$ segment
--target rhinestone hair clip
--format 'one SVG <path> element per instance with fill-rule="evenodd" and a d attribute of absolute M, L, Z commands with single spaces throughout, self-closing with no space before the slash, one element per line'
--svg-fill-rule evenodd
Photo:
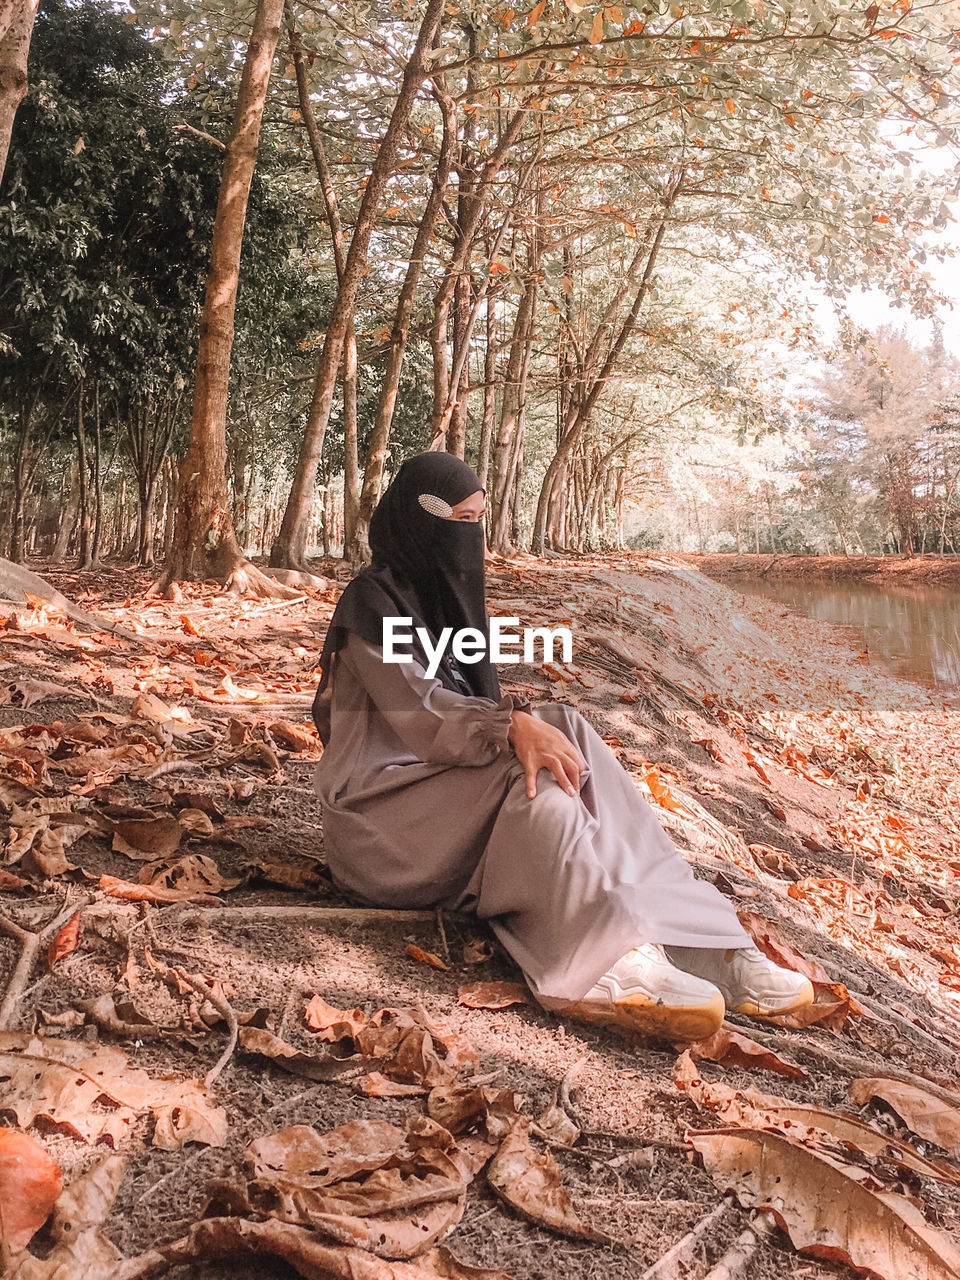
<path fill-rule="evenodd" d="M 430 514 L 434 516 L 447 519 L 451 517 L 453 509 L 450 504 L 438 496 L 428 493 L 423 493 L 418 496 L 419 505 Z"/>

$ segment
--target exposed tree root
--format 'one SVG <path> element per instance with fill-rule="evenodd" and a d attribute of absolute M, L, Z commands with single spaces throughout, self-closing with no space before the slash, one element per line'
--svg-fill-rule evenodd
<path fill-rule="evenodd" d="M 258 920 L 279 920 L 294 925 L 302 924 L 371 923 L 386 923 L 436 922 L 436 910 L 282 906 L 194 908 L 176 916 L 176 923 L 248 922 Z M 474 918 L 461 913 L 447 912 L 448 918 L 459 921 L 466 921 Z M 163 918 L 171 918 L 171 913 L 166 911 Z"/>
<path fill-rule="evenodd" d="M 285 600 L 289 600 L 302 593 L 275 580 L 248 561 L 242 561 L 229 575 L 224 584 L 224 590 L 237 595 L 248 595 Z"/>
<path fill-rule="evenodd" d="M 770 1234 L 776 1225 L 773 1216 L 766 1212 L 760 1212 L 754 1216 L 753 1224 L 744 1230 L 731 1247 L 708 1273 L 703 1280 L 740 1280 L 748 1274 L 764 1237 Z"/>
<path fill-rule="evenodd" d="M 735 1212 L 733 1197 L 729 1196 L 702 1219 L 655 1263 L 642 1274 L 639 1280 L 677 1280 L 677 1277 L 687 1274 L 690 1265 L 695 1259 L 705 1238 L 709 1237 L 719 1225 L 723 1218 Z"/>
<path fill-rule="evenodd" d="M 314 574 L 305 570 L 270 567 L 263 572 L 283 585 L 293 588 L 317 590 L 327 590 L 333 585 L 328 579 Z"/>
<path fill-rule="evenodd" d="M 19 942 L 22 950 L 0 1005 L 0 1029 L 8 1029 L 17 1002 L 23 994 L 30 980 L 41 948 L 74 913 L 87 903 L 88 899 L 68 902 L 56 916 L 41 930 L 34 932 L 24 929 L 8 917 L 0 914 L 0 931 Z"/>

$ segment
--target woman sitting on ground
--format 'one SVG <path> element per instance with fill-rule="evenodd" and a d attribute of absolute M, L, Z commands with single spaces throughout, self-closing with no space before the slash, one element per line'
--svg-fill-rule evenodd
<path fill-rule="evenodd" d="M 574 708 L 553 702 L 533 709 L 502 693 L 489 657 L 457 665 L 447 647 L 434 679 L 415 628 L 427 628 L 433 649 L 444 628 L 488 630 L 484 588 L 483 489 L 468 465 L 449 454 L 427 453 L 404 462 L 374 513 L 369 531 L 373 561 L 343 591 L 328 630 L 314 715 L 325 750 L 314 777 L 323 813 L 326 856 L 336 884 L 377 907 L 467 909 L 488 922 L 543 1006 L 593 1022 L 622 1025 L 672 1039 L 702 1039 L 717 1030 L 726 1010 L 762 1016 L 785 1013 L 813 1001 L 808 979 L 772 964 L 753 946 L 731 906 L 715 886 L 697 879 L 603 740 Z M 412 619 L 414 661 L 384 662 L 384 617 Z"/>

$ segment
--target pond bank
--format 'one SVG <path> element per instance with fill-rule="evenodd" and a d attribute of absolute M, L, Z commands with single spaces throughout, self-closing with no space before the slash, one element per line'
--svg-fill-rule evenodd
<path fill-rule="evenodd" d="M 960 586 L 960 558 L 927 555 L 910 557 L 852 556 L 829 555 L 825 556 L 717 553 L 709 554 L 685 553 L 671 553 L 662 557 L 695 568 L 711 577 L 719 578 L 742 576 L 825 579 L 854 579 L 883 584 L 904 583 L 921 583 L 929 585 Z"/>

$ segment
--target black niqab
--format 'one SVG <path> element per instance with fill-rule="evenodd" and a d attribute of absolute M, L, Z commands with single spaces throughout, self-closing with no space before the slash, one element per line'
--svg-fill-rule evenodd
<path fill-rule="evenodd" d="M 484 586 L 484 536 L 482 523 L 450 520 L 430 513 L 419 502 L 420 495 L 432 495 L 453 507 L 482 488 L 476 474 L 461 460 L 447 453 L 426 453 L 405 461 L 374 511 L 370 527 L 371 565 L 359 573 L 346 587 L 332 616 L 321 658 L 322 676 L 312 710 L 322 742 L 328 742 L 330 726 L 330 678 L 335 655 L 352 632 L 373 645 L 383 645 L 383 617 L 412 617 L 410 651 L 425 668 L 428 656 L 416 636 L 416 627 L 426 627 L 435 645 L 444 627 L 476 629 L 489 639 Z M 496 672 L 486 652 L 478 662 L 457 664 L 447 647 L 436 675 L 444 686 L 457 692 L 499 700 L 501 696 Z"/>

